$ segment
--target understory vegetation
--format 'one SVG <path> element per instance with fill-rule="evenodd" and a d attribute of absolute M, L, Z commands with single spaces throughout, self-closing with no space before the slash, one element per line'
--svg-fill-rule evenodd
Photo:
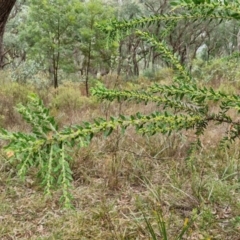
<path fill-rule="evenodd" d="M 229 147 L 219 145 L 222 139 L 229 130 L 229 124 L 221 125 L 209 124 L 204 134 L 200 137 L 201 147 L 193 143 L 198 139 L 193 130 L 180 132 L 173 132 L 170 136 L 161 134 L 141 136 L 132 128 L 127 128 L 123 135 L 120 128 L 107 137 L 101 134 L 94 138 L 89 145 L 80 147 L 76 145 L 68 153 L 72 159 L 69 163 L 72 172 L 73 182 L 70 191 L 74 210 L 68 211 L 63 210 L 59 200 L 62 190 L 51 190 L 52 198 L 44 198 L 38 174 L 39 169 L 35 166 L 31 167 L 23 181 L 19 176 L 19 163 L 10 161 L 11 152 L 1 153 L 1 239 L 150 239 L 162 239 L 161 227 L 160 222 L 164 224 L 169 239 L 182 239 L 177 237 L 184 230 L 183 239 L 238 239 L 240 225 L 239 184 L 239 140 L 234 141 Z M 129 115 L 139 112 L 146 114 L 159 110 L 159 106 L 151 103 L 147 105 L 143 103 L 98 101 L 94 96 L 87 98 L 79 94 L 79 88 L 77 84 L 66 82 L 59 90 L 58 94 L 53 94 L 54 90 L 40 90 L 25 86 L 22 95 L 14 94 L 14 89 L 21 89 L 21 84 L 2 81 L 1 99 L 7 101 L 9 105 L 1 105 L 1 124 L 3 128 L 23 132 L 28 132 L 32 129 L 23 121 L 14 107 L 20 103 L 32 103 L 28 96 L 41 95 L 45 105 L 50 109 L 50 113 L 55 119 L 59 127 L 74 125 L 80 122 L 88 122 L 95 118 L 100 117 L 107 120 L 112 116 L 118 116 L 124 113 Z M 237 79 L 230 84 L 225 78 L 224 63 L 220 67 L 216 76 L 214 60 L 207 70 L 211 76 L 207 83 L 198 78 L 199 86 L 214 87 L 216 91 L 228 88 L 234 94 L 239 93 L 240 87 Z M 141 88 L 148 88 L 151 84 L 148 79 L 142 77 L 132 82 L 122 82 L 119 88 L 123 88 L 133 92 Z M 104 78 L 101 82 L 109 87 L 119 80 L 115 75 Z M 152 226 L 155 238 L 151 236 L 149 226 Z M 209 110 L 214 111 L 216 103 L 212 103 Z M 232 111 L 232 117 L 237 119 L 237 115 Z M 159 84 L 164 80 L 159 79 L 155 82 Z"/>
<path fill-rule="evenodd" d="M 59 9 L 70 14 L 61 19 L 53 6 L 43 2 L 44 14 L 50 11 L 58 17 L 58 39 L 51 38 L 48 46 L 49 30 L 54 27 L 44 24 L 39 34 L 45 30 L 46 35 L 31 49 L 31 40 L 28 46 L 31 56 L 40 57 L 44 67 L 33 74 L 23 76 L 24 81 L 18 80 L 19 75 L 16 69 L 8 68 L 1 70 L 0 109 L 0 223 L 0 239 L 121 239 L 206 240 L 215 239 L 238 240 L 240 233 L 240 156 L 239 146 L 240 126 L 239 116 L 240 106 L 239 52 L 235 51 L 225 55 L 211 55 L 211 48 L 197 56 L 197 48 L 191 60 L 186 61 L 185 51 L 174 51 L 174 45 L 170 34 L 180 21 L 193 22 L 215 21 L 216 25 L 233 20 L 237 27 L 240 17 L 239 3 L 229 1 L 191 0 L 171 1 L 170 11 L 165 14 L 149 14 L 145 17 L 133 16 L 126 20 L 118 18 L 106 21 L 106 16 L 112 19 L 114 13 L 113 8 L 104 18 L 101 1 L 95 6 L 92 0 L 89 5 L 73 0 L 74 6 L 56 4 Z M 104 56 L 112 67 L 113 57 L 118 63 L 118 69 L 123 68 L 120 43 L 129 36 L 135 36 L 153 55 L 152 65 L 154 65 L 154 53 L 161 57 L 162 65 L 155 69 L 146 67 L 140 72 L 138 67 L 136 47 L 123 72 L 113 69 L 97 79 L 92 70 L 92 62 L 98 66 L 105 67 Z M 77 51 L 67 37 L 74 33 L 72 28 L 76 28 L 84 12 L 87 25 L 74 35 L 84 56 L 85 67 L 79 71 L 85 72 L 85 81 L 78 82 L 73 72 L 76 61 L 72 59 L 68 62 L 64 56 L 77 55 Z M 45 21 L 40 14 L 36 17 L 37 1 L 33 1 L 28 20 Z M 51 57 L 53 66 L 48 67 L 52 77 L 53 87 L 48 86 L 49 78 L 44 60 Z M 158 36 L 148 31 L 160 22 L 166 23 Z M 38 49 L 43 44 L 44 54 L 38 55 Z M 21 36 L 29 42 L 29 36 L 27 31 Z M 133 62 L 133 69 L 128 69 L 131 58 Z M 205 38 L 204 31 L 196 38 Z M 61 44 L 66 40 L 67 51 Z M 101 36 L 105 41 L 96 43 Z M 99 23 L 93 16 L 99 16 Z M 50 56 L 48 47 L 52 46 Z M 164 40 L 170 35 L 169 42 Z M 85 11 L 89 11 L 89 20 Z M 204 47 L 203 41 L 198 47 Z M 55 22 L 48 22 L 55 26 Z"/>

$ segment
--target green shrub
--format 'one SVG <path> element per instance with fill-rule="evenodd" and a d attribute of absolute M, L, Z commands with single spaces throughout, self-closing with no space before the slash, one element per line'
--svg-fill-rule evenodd
<path fill-rule="evenodd" d="M 169 68 L 164 68 L 160 69 L 160 70 L 156 72 L 155 80 L 157 81 L 161 81 L 162 82 L 167 83 L 171 82 L 174 76 L 174 72 L 173 69 Z"/>
<path fill-rule="evenodd" d="M 219 85 L 223 82 L 228 82 L 237 83 L 239 86 L 240 77 L 240 73 L 239 62 L 236 60 L 231 60 L 227 61 L 227 59 L 223 58 L 216 58 L 218 59 L 213 59 L 209 61 L 197 60 L 194 61 L 192 69 L 192 74 L 198 81 L 206 83 L 211 83 L 215 85 Z"/>
<path fill-rule="evenodd" d="M 228 130 L 220 143 L 228 145 L 240 137 L 240 123 L 230 116 L 229 110 L 240 111 L 240 99 L 238 95 L 228 95 L 212 88 L 199 86 L 185 67 L 180 63 L 179 59 L 165 43 L 157 40 L 152 34 L 144 31 L 136 30 L 136 35 L 158 50 L 164 60 L 173 66 L 174 72 L 174 81 L 172 85 L 160 84 L 154 84 L 143 90 L 136 91 L 109 89 L 99 83 L 92 90 L 92 94 L 100 100 L 134 101 L 138 103 L 152 103 L 163 106 L 156 111 L 146 114 L 140 112 L 127 115 L 121 114 L 117 117 L 97 118 L 90 122 L 84 122 L 79 125 L 71 125 L 60 130 L 54 118 L 49 114 L 49 110 L 37 96 L 31 96 L 31 101 L 27 106 L 19 105 L 18 110 L 26 121 L 32 126 L 32 133 L 28 134 L 22 133 L 14 133 L 1 129 L 0 135 L 2 139 L 10 142 L 6 150 L 9 157 L 18 162 L 18 172 L 20 176 L 24 177 L 31 167 L 36 166 L 47 196 L 51 194 L 52 190 L 58 185 L 62 191 L 62 201 L 65 207 L 71 207 L 71 191 L 73 176 L 69 163 L 72 159 L 68 151 L 76 145 L 82 147 L 88 145 L 94 136 L 98 136 L 101 131 L 106 138 L 115 130 L 120 130 L 124 133 L 127 127 L 134 127 L 139 134 L 146 135 L 152 135 L 160 133 L 169 135 L 176 132 L 183 132 L 194 129 L 195 133 L 195 146 L 201 147 L 200 137 L 210 123 L 228 125 Z M 118 32 L 126 32 L 130 29 L 157 21 L 169 21 L 176 18 L 175 12 L 173 16 L 163 15 L 146 17 L 120 22 L 113 21 L 109 26 L 100 26 L 113 38 Z M 63 86 L 57 90 L 53 103 L 59 109 L 68 109 L 73 106 L 76 110 L 84 104 L 92 104 L 93 99 L 80 98 L 75 84 L 73 88 Z M 190 14 L 178 16 L 182 18 L 199 16 L 195 2 L 187 5 Z M 200 7 L 207 9 L 202 13 L 214 13 L 216 5 L 204 4 Z M 216 69 L 213 75 L 222 78 L 227 69 Z M 226 5 L 219 18 L 229 17 Z M 210 106 L 213 101 L 217 110 L 213 113 Z M 215 66 L 221 66 L 222 62 L 215 62 Z M 233 18 L 237 16 L 234 12 Z M 218 11 L 213 14 L 218 15 Z"/>
<path fill-rule="evenodd" d="M 147 68 L 149 69 L 145 69 L 143 73 L 143 76 L 151 80 L 154 80 L 156 76 L 156 72 L 151 68 Z"/>
<path fill-rule="evenodd" d="M 160 81 L 169 82 L 170 79 L 170 82 L 173 78 L 173 73 L 174 73 L 173 69 L 165 67 L 163 68 L 159 68 L 153 69 L 149 68 L 145 70 L 144 69 L 143 76 L 146 78 L 153 81 Z"/>
<path fill-rule="evenodd" d="M 16 123 L 18 123 L 21 121 L 19 117 L 19 115 L 15 110 L 16 105 L 20 103 L 25 104 L 29 101 L 27 96 L 35 91 L 33 87 L 25 84 L 20 84 L 16 82 L 12 82 L 11 80 L 6 81 L 6 78 L 2 78 L 0 81 L 1 86 L 0 91 L 0 116 L 4 116 L 4 117 L 3 119 L 2 117 L 0 122 L 1 126 L 11 126 Z"/>
<path fill-rule="evenodd" d="M 94 107 L 96 104 L 96 100 L 95 102 L 94 98 L 90 98 L 81 95 L 79 84 L 68 82 L 66 82 L 57 89 L 51 101 L 51 105 L 52 107 L 57 109 L 58 110 L 62 110 L 67 112 L 80 110 L 86 107 Z"/>

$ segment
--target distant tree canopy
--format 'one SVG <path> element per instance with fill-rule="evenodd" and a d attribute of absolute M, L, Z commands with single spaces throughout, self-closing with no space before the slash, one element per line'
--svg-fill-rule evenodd
<path fill-rule="evenodd" d="M 12 9 L 16 2 L 16 0 L 1 0 L 0 3 L 0 68 L 3 68 L 4 64 L 4 59 L 3 44 L 3 36 L 5 28 L 6 23 L 10 13 Z"/>
<path fill-rule="evenodd" d="M 99 26 L 111 19 L 113 26 L 115 21 L 129 21 L 133 19 L 139 19 L 143 16 L 147 17 L 153 15 L 160 19 L 156 24 L 150 24 L 144 28 L 160 42 L 164 42 L 174 54 L 178 56 L 181 62 L 189 71 L 194 70 L 195 60 L 200 59 L 204 61 L 233 54 L 239 52 L 240 46 L 239 33 L 240 25 L 236 18 L 221 21 L 217 18 L 202 19 L 198 18 L 188 18 L 184 16 L 180 19 L 176 19 L 172 16 L 170 21 L 163 21 L 161 16 L 173 15 L 172 10 L 177 14 L 186 11 L 184 7 L 173 10 L 172 5 L 177 4 L 187 4 L 188 0 L 111 0 L 46 0 L 42 1 L 34 0 L 29 1 L 23 0 L 0 0 L 0 69 L 7 68 L 12 70 L 13 81 L 34 83 L 39 87 L 57 86 L 66 80 L 77 81 L 85 83 L 86 95 L 88 95 L 88 87 L 96 76 L 104 75 L 110 72 L 120 75 L 129 80 L 140 75 L 153 79 L 161 68 L 172 67 L 171 63 L 166 62 L 156 48 L 146 42 L 132 29 L 119 33 L 119 39 L 109 40 L 108 32 L 101 31 Z M 40 72 L 47 78 L 44 85 L 40 84 L 38 76 Z M 223 1 L 234 5 L 234 9 L 238 5 L 237 1 Z M 212 5 L 217 6 L 219 1 L 211 0 Z M 208 4 L 209 0 L 202 0 L 202 3 Z"/>

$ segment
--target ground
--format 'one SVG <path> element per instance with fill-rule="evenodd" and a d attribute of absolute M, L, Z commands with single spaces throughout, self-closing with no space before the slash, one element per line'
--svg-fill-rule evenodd
<path fill-rule="evenodd" d="M 219 142 L 229 126 L 220 126 L 210 125 L 201 139 L 203 147 L 195 150 L 189 155 L 191 145 L 196 139 L 193 131 L 185 132 L 176 132 L 169 136 L 158 134 L 151 136 L 142 136 L 135 133 L 134 129 L 129 129 L 124 135 L 119 131 L 114 132 L 110 137 L 106 138 L 100 134 L 94 138 L 90 146 L 82 148 L 75 147 L 71 153 L 74 160 L 71 164 L 74 179 L 72 191 L 74 210 L 64 210 L 59 202 L 60 190 L 54 190 L 51 198 L 44 198 L 43 192 L 35 176 L 37 169 L 32 169 L 24 181 L 17 175 L 16 167 L 8 159 L 2 151 L 0 161 L 0 239 L 30 239 L 34 240 L 61 239 L 65 240 L 84 239 L 114 240 L 127 239 L 154 239 L 153 235 L 158 239 L 171 239 L 205 240 L 209 239 L 240 240 L 240 176 L 239 141 L 234 142 L 229 148 L 219 146 Z M 107 117 L 123 113 L 127 115 L 140 111 L 146 114 L 159 107 L 152 104 L 146 106 L 142 104 L 97 102 L 94 98 L 79 97 L 79 89 L 74 85 L 68 84 L 59 89 L 57 94 L 48 90 L 48 94 L 39 93 L 42 97 L 61 126 L 88 121 L 98 116 Z M 10 104 L 9 109 L 3 120 L 2 125 L 7 128 L 24 131 L 29 131 L 28 127 L 15 112 L 13 107 L 17 99 L 9 97 L 5 105 Z M 126 87 L 131 89 L 146 84 L 142 79 L 140 84 L 136 83 L 126 83 Z M 164 222 L 168 238 L 160 234 Z M 187 225 L 187 230 L 182 238 L 176 238 Z M 1 90 L 1 100 L 6 99 L 6 91 Z M 6 109 L 1 109 L 6 114 Z M 151 226 L 154 233 L 151 234 Z"/>

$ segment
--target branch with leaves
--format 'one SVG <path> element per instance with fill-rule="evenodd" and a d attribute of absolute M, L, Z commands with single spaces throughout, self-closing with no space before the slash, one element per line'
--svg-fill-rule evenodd
<path fill-rule="evenodd" d="M 83 146 L 88 145 L 96 134 L 102 132 L 107 138 L 116 128 L 121 128 L 123 133 L 129 127 L 134 127 L 138 133 L 143 135 L 148 134 L 152 135 L 157 133 L 168 134 L 178 131 L 194 129 L 197 136 L 203 134 L 210 121 L 218 124 L 227 123 L 230 127 L 222 141 L 233 141 L 240 136 L 240 122 L 230 117 L 229 110 L 235 110 L 238 114 L 240 110 L 240 97 L 236 95 L 229 95 L 211 88 L 199 87 L 190 74 L 180 63 L 178 59 L 164 41 L 159 42 L 155 37 L 146 32 L 134 29 L 153 24 L 162 20 L 175 22 L 181 19 L 200 19 L 212 18 L 227 19 L 231 18 L 239 19 L 240 7 L 234 3 L 225 1 L 221 2 L 204 0 L 182 0 L 174 3 L 174 10 L 168 15 L 162 15 L 146 17 L 125 21 L 113 21 L 107 25 L 98 26 L 104 31 L 109 33 L 110 38 L 116 37 L 121 32 L 127 32 L 131 29 L 146 42 L 158 50 L 164 60 L 173 66 L 176 74 L 175 80 L 172 85 L 166 85 L 154 84 L 145 90 L 133 91 L 109 89 L 99 83 L 92 90 L 92 94 L 100 99 L 124 101 L 142 102 L 146 104 L 150 102 L 157 103 L 159 110 L 147 115 L 137 113 L 130 116 L 121 115 L 117 117 L 112 117 L 108 120 L 100 118 L 74 126 L 69 126 L 59 130 L 57 123 L 43 103 L 37 96 L 30 96 L 28 106 L 18 105 L 17 110 L 30 125 L 32 131 L 28 133 L 17 132 L 13 133 L 4 129 L 0 129 L 0 139 L 6 141 L 5 151 L 11 162 L 15 164 L 19 175 L 23 178 L 33 169 L 37 168 L 38 176 L 47 196 L 51 195 L 53 189 L 57 187 L 62 190 L 61 200 L 64 207 L 70 208 L 72 198 L 71 191 L 73 176 L 70 166 L 72 159 L 69 153 L 70 149 L 76 145 Z M 211 113 L 208 106 L 213 101 L 218 113 Z M 190 13 L 174 13 L 178 8 L 187 9 Z"/>

